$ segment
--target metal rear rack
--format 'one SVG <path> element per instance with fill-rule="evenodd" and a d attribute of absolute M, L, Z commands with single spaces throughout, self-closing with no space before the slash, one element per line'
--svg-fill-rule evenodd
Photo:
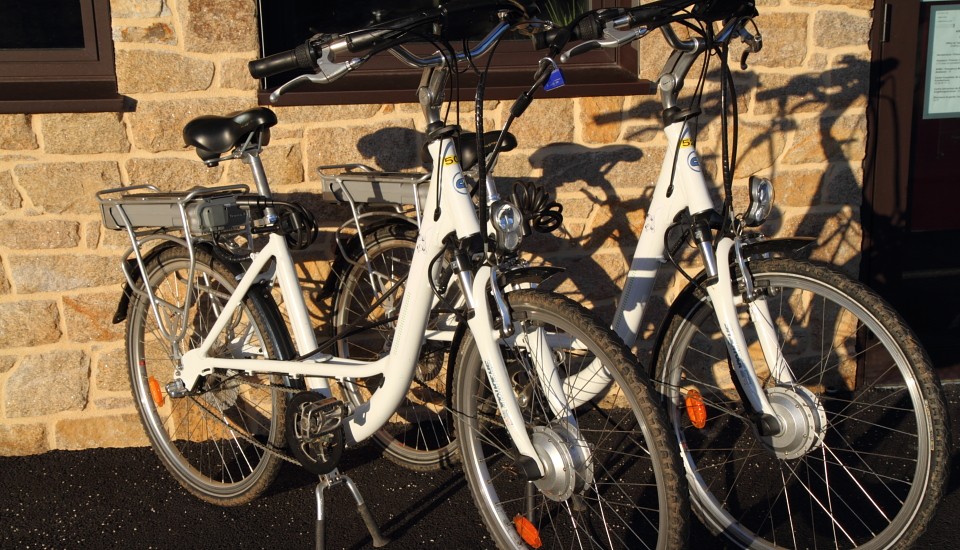
<path fill-rule="evenodd" d="M 192 305 L 195 263 L 195 242 L 221 231 L 247 232 L 248 238 L 251 224 L 249 209 L 237 205 L 237 197 L 249 191 L 247 185 L 233 185 L 207 188 L 199 187 L 183 192 L 162 192 L 152 184 L 127 187 L 113 188 L 97 192 L 95 197 L 99 200 L 104 227 L 115 230 L 125 230 L 132 246 L 122 254 L 121 265 L 129 291 L 138 296 L 148 298 L 160 332 L 169 343 L 174 357 L 179 355 L 179 344 L 184 338 L 188 329 L 187 312 Z M 160 306 L 169 307 L 156 298 L 150 285 L 144 259 L 144 249 L 147 243 L 158 240 L 172 242 L 186 248 L 189 253 L 189 266 L 185 301 L 177 315 L 161 315 Z M 131 272 L 132 268 L 131 255 L 140 273 L 141 287 Z M 182 232 L 182 237 L 171 233 Z M 179 324 L 174 321 L 179 316 Z"/>
<path fill-rule="evenodd" d="M 346 249 L 343 238 L 347 231 L 355 232 L 358 236 L 368 270 L 371 270 L 364 233 L 364 226 L 390 219 L 418 225 L 422 217 L 422 210 L 426 200 L 430 179 L 430 173 L 382 172 L 364 164 L 322 165 L 317 170 L 321 179 L 323 199 L 330 202 L 349 205 L 353 217 L 338 228 L 335 235 L 335 241 L 343 258 L 352 265 L 357 265 Z M 338 174 L 327 174 L 323 170 L 340 170 Z M 409 214 L 413 205 L 413 217 Z"/>

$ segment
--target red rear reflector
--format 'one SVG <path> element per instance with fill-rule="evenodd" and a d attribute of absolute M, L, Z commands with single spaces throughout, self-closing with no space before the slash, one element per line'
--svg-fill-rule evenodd
<path fill-rule="evenodd" d="M 152 398 L 154 402 L 158 408 L 163 406 L 165 401 L 164 397 L 162 393 L 161 388 L 159 383 L 154 377 L 150 376 L 148 379 L 149 386 Z"/>
<path fill-rule="evenodd" d="M 707 420 L 707 411 L 700 392 L 696 389 L 690 389 L 687 393 L 685 401 L 686 409 L 687 414 L 693 426 L 699 429 L 704 428 Z"/>
<path fill-rule="evenodd" d="M 535 549 L 543 546 L 539 534 L 538 529 L 526 518 L 518 514 L 514 517 L 513 522 L 517 531 L 521 538 L 526 544 Z"/>

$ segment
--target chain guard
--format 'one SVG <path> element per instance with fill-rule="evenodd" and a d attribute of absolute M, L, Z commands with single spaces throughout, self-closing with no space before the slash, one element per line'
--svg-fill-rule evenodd
<path fill-rule="evenodd" d="M 346 406 L 339 400 L 332 398 L 326 398 L 314 392 L 304 391 L 296 394 L 288 404 L 285 422 L 289 451 L 305 470 L 317 475 L 322 475 L 332 472 L 338 465 L 344 451 L 344 433 L 342 423 L 347 413 Z"/>

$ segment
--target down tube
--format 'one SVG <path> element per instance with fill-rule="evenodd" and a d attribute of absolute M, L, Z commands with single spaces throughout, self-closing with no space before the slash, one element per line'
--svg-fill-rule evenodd
<path fill-rule="evenodd" d="M 430 262 L 443 250 L 443 237 L 455 230 L 460 237 L 480 232 L 475 210 L 465 185 L 453 142 L 449 137 L 430 143 L 428 148 L 433 158 L 433 165 L 441 167 L 433 175 L 429 188 L 424 217 L 418 235 L 389 355 L 383 378 L 383 385 L 374 392 L 369 401 L 359 406 L 346 426 L 348 444 L 365 440 L 383 426 L 401 403 L 412 381 L 425 333 L 434 293 L 430 285 Z M 435 219 L 438 191 L 441 203 L 441 217 Z"/>
<path fill-rule="evenodd" d="M 664 261 L 664 235 L 679 213 L 686 209 L 695 213 L 711 210 L 714 206 L 700 167 L 699 157 L 685 122 L 679 122 L 666 127 L 668 145 L 654 193 L 632 260 L 611 328 L 629 346 L 633 346 L 638 337 L 645 307 L 652 293 L 659 267 Z M 572 407 L 576 407 L 593 398 L 605 389 L 610 380 L 609 375 L 597 363 L 565 381 L 567 395 Z"/>

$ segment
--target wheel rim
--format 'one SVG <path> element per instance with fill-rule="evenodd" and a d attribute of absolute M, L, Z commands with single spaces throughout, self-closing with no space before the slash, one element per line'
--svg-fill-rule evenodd
<path fill-rule="evenodd" d="M 282 410 L 282 395 L 268 387 L 270 380 L 267 376 L 248 376 L 233 372 L 217 372 L 203 378 L 199 395 L 171 398 L 164 389 L 172 380 L 176 361 L 170 358 L 169 347 L 157 327 L 150 305 L 140 300 L 131 321 L 139 329 L 130 350 L 131 376 L 134 396 L 152 444 L 173 474 L 193 491 L 213 499 L 233 499 L 248 493 L 271 467 L 272 458 L 247 439 L 252 438 L 262 445 L 278 443 L 283 434 L 277 410 Z M 213 321 L 215 305 L 225 303 L 229 288 L 228 281 L 198 264 L 196 275 L 198 287 L 206 290 L 194 294 L 189 333 L 180 347 L 194 347 Z M 266 348 L 263 337 L 244 305 L 233 320 L 229 333 L 214 350 L 221 356 L 266 356 Z M 182 304 L 186 296 L 187 263 L 181 261 L 164 264 L 153 276 L 155 296 L 171 306 Z M 169 319 L 175 319 L 173 306 L 163 309 Z M 160 389 L 159 403 L 151 391 L 151 385 Z"/>
<path fill-rule="evenodd" d="M 448 345 L 436 342 L 426 342 L 414 378 L 403 402 L 381 430 L 375 434 L 375 439 L 391 457 L 406 466 L 427 468 L 445 464 L 454 450 L 452 420 L 446 408 L 448 374 L 446 356 Z M 380 290 L 389 291 L 393 285 L 400 285 L 409 271 L 415 241 L 396 238 L 373 246 L 368 254 L 374 279 L 370 279 L 364 258 L 358 259 L 360 265 L 353 268 L 347 276 L 336 305 L 336 327 L 377 323 L 398 312 L 404 288 L 395 289 L 383 303 L 368 315 L 364 315 L 381 296 Z M 395 322 L 389 322 L 338 341 L 338 353 L 343 357 L 372 360 L 389 352 Z M 354 406 L 365 403 L 379 385 L 380 378 L 350 380 L 343 385 L 349 399 Z"/>
<path fill-rule="evenodd" d="M 813 279 L 790 273 L 754 273 L 757 282 L 772 289 L 787 287 L 767 301 L 781 337 L 782 350 L 797 375 L 801 389 L 767 388 L 768 395 L 778 407 L 801 406 L 803 419 L 794 419 L 793 439 L 771 444 L 758 438 L 752 422 L 745 417 L 726 370 L 726 350 L 709 308 L 701 307 L 678 336 L 664 346 L 683 354 L 666 359 L 683 365 L 666 382 L 670 418 L 682 452 L 695 508 L 715 531 L 719 531 L 743 545 L 752 547 L 822 545 L 884 547 L 897 541 L 911 525 L 925 493 L 930 466 L 930 420 L 926 415 L 922 395 L 906 356 L 875 316 L 853 302 L 847 295 Z M 687 390 L 695 387 L 704 397 L 710 419 L 705 429 L 696 429 L 686 416 L 683 403 Z M 859 382 L 850 372 L 870 349 L 872 372 Z M 801 350 L 803 340 L 819 342 L 822 361 L 806 361 Z M 816 437 L 817 441 L 800 443 L 801 435 Z M 763 362 L 760 352 L 750 354 L 756 362 Z M 877 359 L 881 349 L 889 353 L 885 360 Z"/>
<path fill-rule="evenodd" d="M 519 515 L 530 520 L 546 547 L 561 548 L 573 547 L 636 548 L 656 547 L 665 519 L 659 512 L 666 508 L 666 498 L 662 490 L 662 466 L 652 459 L 647 450 L 649 438 L 640 425 L 632 392 L 627 392 L 615 381 L 610 393 L 600 402 L 589 402 L 576 410 L 579 431 L 545 413 L 544 397 L 539 390 L 528 392 L 526 387 L 515 387 L 513 392 L 530 396 L 524 415 L 534 445 L 549 470 L 544 479 L 531 483 L 525 481 L 515 463 L 516 453 L 497 415 L 492 391 L 487 385 L 478 357 L 474 355 L 459 366 L 464 370 L 457 390 L 462 409 L 458 417 L 459 437 L 465 470 L 486 523 L 502 547 L 524 547 L 513 520 Z M 593 361 L 593 356 L 580 350 L 566 350 L 564 366 L 574 372 Z M 561 319 L 549 318 L 549 323 L 562 326 L 568 336 L 554 339 L 582 342 L 584 337 Z M 522 306 L 513 306 L 514 321 L 528 332 L 532 324 Z M 507 362 L 523 360 L 524 352 L 506 351 Z M 560 472 L 561 466 L 569 469 L 566 473 Z"/>

